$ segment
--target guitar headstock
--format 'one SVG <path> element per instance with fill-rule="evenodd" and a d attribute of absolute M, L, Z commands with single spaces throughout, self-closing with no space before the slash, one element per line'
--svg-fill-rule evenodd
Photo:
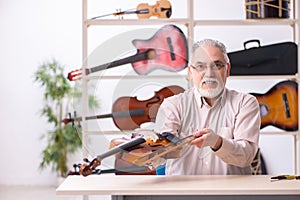
<path fill-rule="evenodd" d="M 82 69 L 77 69 L 79 70 L 76 70 L 69 72 L 67 77 L 69 81 L 75 81 L 81 79 L 82 75 Z"/>
<path fill-rule="evenodd" d="M 80 122 L 81 118 L 76 117 L 76 111 L 74 111 L 74 115 L 73 119 L 71 113 L 68 113 L 68 118 L 64 118 L 62 121 L 65 125 L 69 123 L 72 123 L 73 128 L 75 124 L 74 123 L 74 122 L 78 122 L 78 126 L 79 128 L 81 127 Z"/>
<path fill-rule="evenodd" d="M 62 121 L 65 125 L 71 122 L 74 123 L 74 119 L 66 118 L 65 117 Z"/>

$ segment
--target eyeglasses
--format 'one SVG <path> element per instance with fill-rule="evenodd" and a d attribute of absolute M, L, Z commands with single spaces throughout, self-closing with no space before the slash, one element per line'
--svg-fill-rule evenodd
<path fill-rule="evenodd" d="M 217 71 L 223 68 L 228 64 L 226 63 L 218 62 L 214 62 L 210 64 L 209 63 L 209 67 L 214 71 Z M 199 72 L 203 72 L 207 70 L 208 66 L 207 64 L 201 63 L 200 64 L 194 65 L 189 65 L 193 68 Z"/>

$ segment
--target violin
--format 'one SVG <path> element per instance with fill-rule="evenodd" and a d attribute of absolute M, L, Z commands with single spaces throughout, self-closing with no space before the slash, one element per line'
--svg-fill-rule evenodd
<path fill-rule="evenodd" d="M 115 155 L 115 169 L 127 169 L 134 168 L 132 169 L 143 167 L 149 167 L 145 170 L 136 172 L 132 171 L 131 172 L 123 170 L 123 172 L 119 171 L 116 175 L 156 175 L 156 168 L 161 165 L 165 163 L 165 158 L 178 158 L 180 155 L 180 151 L 172 151 L 163 156 L 153 159 L 150 165 L 135 165 L 135 161 L 140 159 L 147 155 L 149 155 L 167 146 L 172 142 L 174 142 L 174 135 L 165 131 L 164 133 L 156 135 L 160 137 L 154 140 L 152 139 L 147 139 L 145 143 L 138 145 L 127 151 L 121 151 Z M 111 140 L 110 146 L 113 147 L 117 146 L 121 144 L 129 141 L 129 139 L 122 137 L 124 138 L 116 138 Z M 136 136 L 131 136 L 134 137 Z"/>
<path fill-rule="evenodd" d="M 147 40 L 140 40 L 136 39 L 132 41 L 133 45 L 137 48 L 137 53 L 134 55 L 107 63 L 89 68 L 84 70 L 82 69 L 74 70 L 68 73 L 68 78 L 71 82 L 82 78 L 82 72 L 86 75 L 103 70 L 115 67 L 126 64 L 131 63 L 133 68 L 137 74 L 141 75 L 145 75 L 156 69 L 161 69 L 171 71 L 179 71 L 187 67 L 188 61 L 188 54 L 187 41 L 184 34 L 177 26 L 173 25 L 165 25 L 156 32 L 154 36 Z"/>
<path fill-rule="evenodd" d="M 155 3 L 157 4 L 151 5 L 144 3 L 138 4 L 138 5 L 134 11 L 129 10 L 127 11 L 122 11 L 111 14 L 103 15 L 91 18 L 91 20 L 111 15 L 118 16 L 128 14 L 137 14 L 137 17 L 141 19 L 149 18 L 153 16 L 159 18 L 170 18 L 172 14 L 172 10 L 171 3 L 167 0 L 160 0 Z"/>
<path fill-rule="evenodd" d="M 184 89 L 179 86 L 172 85 L 174 86 L 168 86 L 163 88 L 155 93 L 153 97 L 147 100 L 138 100 L 137 97 L 121 97 L 117 99 L 114 103 L 112 107 L 112 114 L 106 114 L 93 116 L 89 116 L 84 119 L 88 120 L 95 119 L 107 118 L 111 117 L 115 125 L 121 130 L 133 130 L 140 127 L 141 124 L 147 122 L 154 122 L 159 108 L 164 99 L 171 96 L 184 92 Z M 62 122 L 66 124 L 70 122 L 81 121 L 82 117 L 73 118 L 69 117 L 64 119 Z"/>
<path fill-rule="evenodd" d="M 176 143 L 180 140 L 176 136 L 169 132 L 165 132 L 161 134 L 155 133 L 152 131 L 143 131 L 142 134 L 133 134 L 131 139 L 127 139 L 123 138 L 113 139 L 110 145 L 110 150 L 104 153 L 99 155 L 91 161 L 85 159 L 83 160 L 89 164 L 80 164 L 79 174 L 85 176 L 93 174 L 99 174 L 99 169 L 96 167 L 100 166 L 103 159 L 112 155 L 116 155 L 116 161 L 115 163 L 118 174 L 128 174 L 128 170 L 134 174 L 137 174 L 137 172 L 132 169 L 134 169 L 138 171 L 138 174 L 141 174 L 141 169 L 144 169 L 143 174 L 147 173 L 148 174 L 155 174 L 155 172 L 151 166 L 146 166 L 147 168 L 133 164 L 135 160 L 146 154 L 149 154 L 165 146 L 167 146 L 171 143 Z M 174 158 L 179 156 L 179 152 L 171 152 L 168 157 Z M 119 169 L 125 170 L 123 171 Z"/>
<path fill-rule="evenodd" d="M 152 5 L 152 6 L 146 3 L 142 3 L 137 6 L 136 10 L 140 12 L 137 13 L 138 18 L 149 18 L 153 16 L 157 17 L 158 18 L 170 18 L 172 13 L 171 3 L 169 1 L 165 0 L 159 0 L 161 1 L 157 1 L 155 5 Z"/>

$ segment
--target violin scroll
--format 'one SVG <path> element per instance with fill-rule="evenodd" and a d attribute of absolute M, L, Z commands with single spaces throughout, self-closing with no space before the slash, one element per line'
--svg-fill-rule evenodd
<path fill-rule="evenodd" d="M 91 175 L 95 170 L 99 165 L 100 167 L 101 161 L 97 158 L 93 159 L 91 162 L 87 161 L 89 160 L 85 158 L 84 160 L 85 162 L 89 162 L 89 164 L 82 164 L 80 167 L 79 174 L 85 176 Z"/>

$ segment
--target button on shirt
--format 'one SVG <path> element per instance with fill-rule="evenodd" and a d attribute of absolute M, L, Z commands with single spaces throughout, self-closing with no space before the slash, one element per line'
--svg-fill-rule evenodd
<path fill-rule="evenodd" d="M 234 91 L 225 88 L 222 94 L 213 106 L 208 105 L 195 88 L 191 88 L 183 93 L 167 98 L 163 102 L 160 107 L 156 118 L 155 129 L 156 132 L 170 132 L 178 136 L 182 137 L 193 134 L 196 130 L 200 130 L 206 128 L 210 128 L 216 133 L 222 136 L 223 140 L 221 148 L 215 152 L 209 147 L 198 148 L 192 145 L 186 145 L 181 151 L 181 157 L 174 159 L 168 159 L 166 163 L 166 175 L 207 175 L 218 174 L 222 175 L 229 174 L 251 174 L 251 169 L 250 165 L 256 153 L 258 147 L 258 143 L 260 126 L 260 118 L 259 105 L 255 97 L 249 94 L 245 94 Z"/>

